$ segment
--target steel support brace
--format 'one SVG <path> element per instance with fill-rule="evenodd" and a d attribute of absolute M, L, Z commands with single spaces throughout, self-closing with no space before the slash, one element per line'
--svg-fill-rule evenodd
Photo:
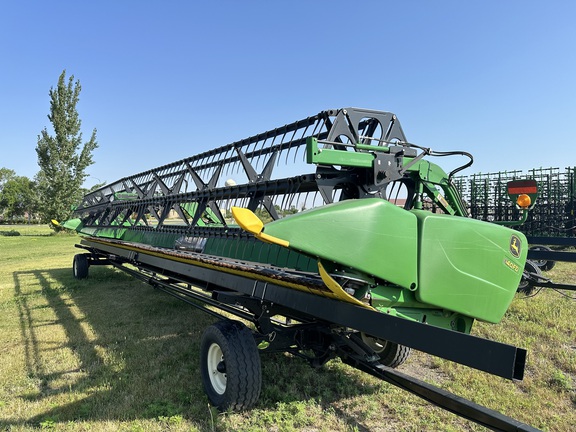
<path fill-rule="evenodd" d="M 385 366 L 381 365 L 377 367 L 367 364 L 350 364 L 356 368 L 370 374 L 420 397 L 425 400 L 439 407 L 493 430 L 502 431 L 537 431 L 539 430 L 506 416 L 500 413 L 453 394 L 444 390 Z"/>
<path fill-rule="evenodd" d="M 461 333 L 402 319 L 343 302 L 312 295 L 282 287 L 258 283 L 251 295 L 279 304 L 325 321 L 364 332 L 378 338 L 409 346 L 418 350 L 508 379 L 522 379 L 527 352 L 523 349 Z"/>

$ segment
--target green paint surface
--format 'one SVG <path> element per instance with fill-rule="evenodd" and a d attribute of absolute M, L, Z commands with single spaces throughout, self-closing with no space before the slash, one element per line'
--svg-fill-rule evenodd
<path fill-rule="evenodd" d="M 299 213 L 270 223 L 265 226 L 265 233 L 289 241 L 290 247 L 329 262 L 339 264 L 345 269 L 350 268 L 362 273 L 389 281 L 402 287 L 413 289 L 417 287 L 417 219 L 415 215 L 384 200 L 375 198 L 374 199 L 348 200 Z"/>
<path fill-rule="evenodd" d="M 417 300 L 493 323 L 499 322 L 509 306 L 517 289 L 522 273 L 527 253 L 527 242 L 524 235 L 514 230 L 478 220 L 431 213 L 413 209 L 412 213 L 418 217 L 420 234 L 419 257 L 419 288 L 416 292 Z"/>

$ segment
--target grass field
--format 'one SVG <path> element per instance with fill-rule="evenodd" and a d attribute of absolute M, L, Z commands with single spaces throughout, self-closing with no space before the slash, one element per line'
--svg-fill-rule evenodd
<path fill-rule="evenodd" d="M 92 267 L 89 279 L 78 281 L 72 277 L 71 265 L 78 237 L 70 235 L 51 235 L 47 227 L 0 227 L 0 410 L 0 430 L 20 431 L 43 429 L 78 431 L 390 431 L 441 431 L 484 430 L 478 426 L 435 407 L 399 389 L 335 361 L 316 371 L 300 360 L 286 355 L 267 355 L 262 357 L 263 389 L 260 401 L 254 409 L 243 413 L 219 413 L 210 408 L 201 386 L 198 359 L 200 334 L 213 318 L 110 267 Z M 576 429 L 576 302 L 556 292 L 544 290 L 532 298 L 516 298 L 505 319 L 498 325 L 476 323 L 472 334 L 529 349 L 528 364 L 524 381 L 512 382 L 417 352 L 399 369 L 543 430 L 568 431 Z M 560 263 L 547 275 L 556 281 L 576 282 L 576 264 Z"/>

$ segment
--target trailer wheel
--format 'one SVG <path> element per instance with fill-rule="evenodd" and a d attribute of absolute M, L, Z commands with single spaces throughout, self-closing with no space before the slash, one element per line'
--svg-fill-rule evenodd
<path fill-rule="evenodd" d="M 411 353 L 411 348 L 406 346 L 373 337 L 364 333 L 361 333 L 362 340 L 367 345 L 376 353 L 380 356 L 380 363 L 391 368 L 396 368 L 405 362 Z"/>
<path fill-rule="evenodd" d="M 546 260 L 542 259 L 544 260 L 531 260 L 543 271 L 548 271 L 554 268 L 556 262 L 551 260 Z M 543 251 L 552 251 L 552 249 L 546 246 L 538 245 L 530 247 L 530 250 Z"/>
<path fill-rule="evenodd" d="M 76 279 L 85 279 L 88 275 L 89 264 L 88 259 L 86 254 L 76 254 L 73 259 L 73 274 Z"/>
<path fill-rule="evenodd" d="M 201 344 L 201 358 L 200 365 L 203 387 L 211 403 L 221 411 L 229 410 L 238 411 L 249 408 L 256 403 L 260 395 L 262 378 L 259 352 L 251 331 L 243 324 L 237 321 L 229 320 L 222 320 L 208 327 L 203 334 Z"/>
<path fill-rule="evenodd" d="M 524 269 L 524 273 L 520 281 L 517 291 L 524 294 L 529 295 L 531 294 L 535 286 L 538 279 L 542 274 L 540 267 L 534 262 L 530 260 L 527 260 Z"/>

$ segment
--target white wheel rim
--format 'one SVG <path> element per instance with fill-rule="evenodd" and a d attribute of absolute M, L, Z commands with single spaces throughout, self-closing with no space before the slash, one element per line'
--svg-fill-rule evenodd
<path fill-rule="evenodd" d="M 363 342 L 371 348 L 374 352 L 378 353 L 382 353 L 386 347 L 387 341 L 378 339 L 371 336 L 367 335 L 363 332 L 361 335 Z"/>
<path fill-rule="evenodd" d="M 207 366 L 208 372 L 210 379 L 211 384 L 215 392 L 221 395 L 226 391 L 227 378 L 226 374 L 218 371 L 218 366 L 224 359 L 223 353 L 219 345 L 215 343 L 212 343 L 208 350 L 207 359 Z"/>

